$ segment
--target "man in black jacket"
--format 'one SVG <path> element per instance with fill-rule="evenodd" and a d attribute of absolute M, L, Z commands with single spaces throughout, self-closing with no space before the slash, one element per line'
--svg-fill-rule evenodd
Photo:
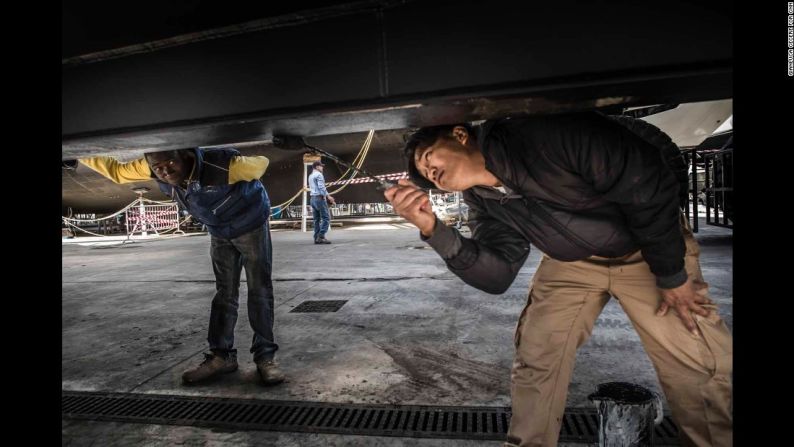
<path fill-rule="evenodd" d="M 685 445 L 730 446 L 732 434 L 731 398 L 732 338 L 709 296 L 698 264 L 699 248 L 680 210 L 678 181 L 657 144 L 660 136 L 669 140 L 658 128 L 654 145 L 620 122 L 594 112 L 510 119 L 485 122 L 477 131 L 465 124 L 423 128 L 412 135 L 405 147 L 412 182 L 404 181 L 384 193 L 397 212 L 418 227 L 422 238 L 443 258 L 450 270 L 470 285 L 492 294 L 504 293 L 529 255 L 530 242 L 545 254 L 531 283 L 528 301 L 518 321 L 515 338 L 516 353 L 511 376 L 512 416 L 507 445 L 556 446 L 577 348 L 587 340 L 596 319 L 611 295 L 617 298 L 636 329 L 655 367 Z M 418 187 L 462 192 L 469 210 L 470 239 L 440 222 L 432 212 L 426 192 Z"/>

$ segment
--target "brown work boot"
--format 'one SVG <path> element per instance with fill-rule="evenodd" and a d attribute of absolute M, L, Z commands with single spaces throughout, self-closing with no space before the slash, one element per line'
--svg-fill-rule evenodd
<path fill-rule="evenodd" d="M 194 384 L 223 374 L 232 372 L 238 370 L 238 365 L 235 354 L 228 354 L 226 358 L 212 353 L 204 353 L 205 359 L 200 365 L 183 373 L 182 377 L 184 384 Z"/>
<path fill-rule="evenodd" d="M 264 361 L 256 362 L 257 370 L 265 385 L 276 385 L 283 382 L 285 378 L 284 374 L 279 369 L 276 363 L 272 360 L 266 360 Z"/>

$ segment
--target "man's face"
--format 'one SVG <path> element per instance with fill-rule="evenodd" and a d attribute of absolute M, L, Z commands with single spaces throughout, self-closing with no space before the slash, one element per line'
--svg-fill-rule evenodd
<path fill-rule="evenodd" d="M 440 189 L 451 192 L 464 190 L 476 185 L 474 179 L 477 172 L 471 156 L 472 147 L 467 146 L 470 137 L 463 127 L 456 127 L 451 137 L 441 137 L 432 145 L 423 149 L 417 149 L 414 154 L 414 162 L 420 174 L 433 183 Z"/>
<path fill-rule="evenodd" d="M 177 186 L 181 184 L 188 176 L 192 168 L 192 163 L 183 159 L 179 154 L 173 151 L 148 154 L 147 158 L 150 168 L 157 178 L 169 184 Z"/>

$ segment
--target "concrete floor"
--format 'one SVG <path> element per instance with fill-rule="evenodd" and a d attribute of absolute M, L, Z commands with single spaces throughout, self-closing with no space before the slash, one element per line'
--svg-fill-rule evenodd
<path fill-rule="evenodd" d="M 332 229 L 328 236 L 333 245 L 314 245 L 308 232 L 273 230 L 277 354 L 289 381 L 268 389 L 258 385 L 249 349 L 252 336 L 245 311 L 245 286 L 241 288 L 241 304 L 236 335 L 240 370 L 205 386 L 181 386 L 181 372 L 201 361 L 214 285 L 207 235 L 117 245 L 81 245 L 79 239 L 63 244 L 62 355 L 62 389 L 360 403 L 509 406 L 509 371 L 513 353 L 512 338 L 519 312 L 525 304 L 528 283 L 540 260 L 540 253 L 534 249 L 509 291 L 497 297 L 471 288 L 447 271 L 441 259 L 419 239 L 416 229 L 404 223 L 381 223 Z M 113 445 L 328 445 L 440 446 L 499 445 L 495 442 L 256 432 L 228 432 L 198 428 L 63 420 L 63 445 L 107 445 L 112 435 Z M 660 392 L 652 366 L 632 326 L 614 299 L 610 301 L 597 321 L 592 337 L 579 352 L 566 406 L 590 407 L 586 397 L 600 382 L 630 381 Z M 706 225 L 702 218 L 699 235 L 704 275 L 729 327 L 732 323 L 732 231 Z M 301 301 L 340 299 L 349 300 L 337 313 L 289 313 Z"/>

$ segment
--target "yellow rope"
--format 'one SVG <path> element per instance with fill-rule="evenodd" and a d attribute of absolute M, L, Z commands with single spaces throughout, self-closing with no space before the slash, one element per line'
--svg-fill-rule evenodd
<path fill-rule="evenodd" d="M 366 139 L 360 150 L 356 156 L 351 164 L 357 168 L 359 168 L 363 165 L 363 161 L 368 151 L 374 134 L 374 130 L 370 130 Z M 348 167 L 348 168 L 335 182 L 341 181 L 349 172 L 353 171 L 353 175 L 351 178 L 355 177 L 356 173 L 352 168 Z"/>
<path fill-rule="evenodd" d="M 308 191 L 308 189 L 306 188 L 302 188 L 293 196 L 285 202 L 281 204 L 271 207 L 271 209 L 278 208 L 284 208 L 288 206 L 301 195 L 304 191 Z M 276 213 L 271 213 L 271 218 L 272 216 Z"/>
<path fill-rule="evenodd" d="M 361 156 L 359 161 L 357 156 L 358 163 L 356 165 L 356 160 L 354 160 L 354 165 L 358 170 L 362 166 L 371 146 L 372 138 L 374 134 L 374 130 L 370 130 L 367 139 L 362 147 L 362 151 L 358 154 Z M 329 195 L 338 193 L 345 189 L 350 183 L 349 181 L 353 179 L 358 173 L 358 171 L 354 171 L 347 183 L 343 184 L 342 186 L 335 190 L 329 193 Z M 352 170 L 350 167 L 345 174 Z"/>

